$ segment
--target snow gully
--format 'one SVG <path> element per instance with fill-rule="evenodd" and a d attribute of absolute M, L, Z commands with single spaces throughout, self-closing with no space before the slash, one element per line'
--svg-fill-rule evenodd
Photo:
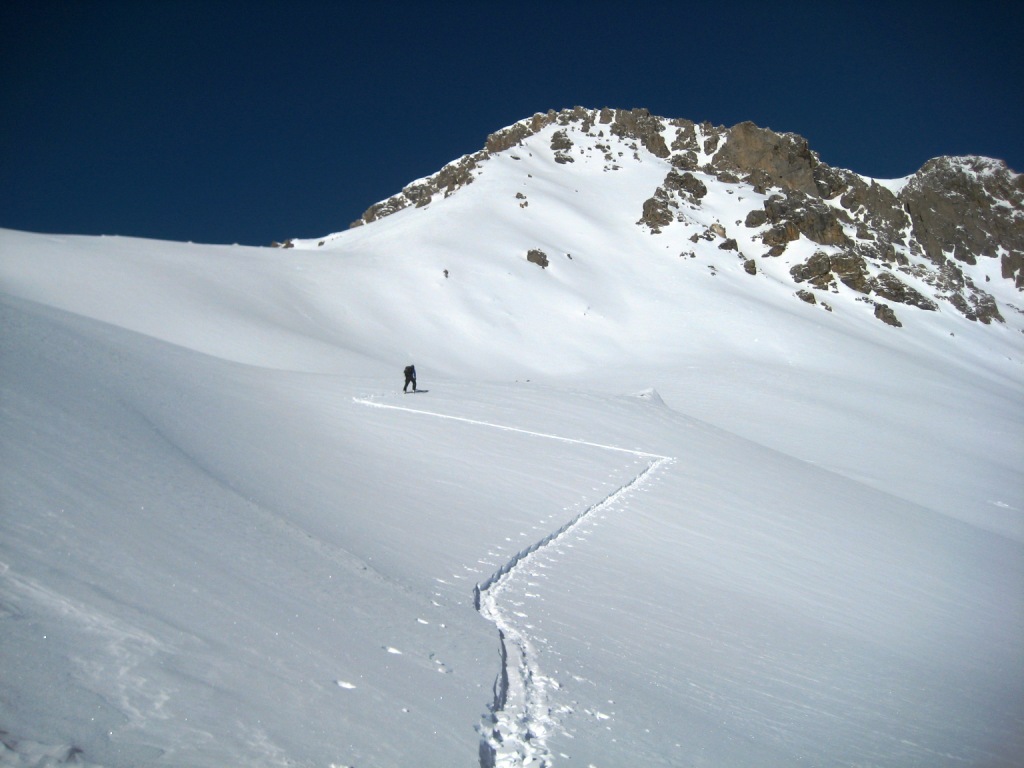
<path fill-rule="evenodd" d="M 354 398 L 355 402 L 367 406 L 404 411 L 441 418 L 628 454 L 648 460 L 648 464 L 630 480 L 599 501 L 587 507 L 556 530 L 515 554 L 500 568 L 474 587 L 473 596 L 475 609 L 498 629 L 501 665 L 493 687 L 493 700 L 479 727 L 481 738 L 479 754 L 481 768 L 550 768 L 554 763 L 546 742 L 548 734 L 560 725 L 547 703 L 547 690 L 558 687 L 557 682 L 543 675 L 538 665 L 538 655 L 531 640 L 501 608 L 499 597 L 520 568 L 536 553 L 568 533 L 589 517 L 623 498 L 643 484 L 656 469 L 674 461 L 672 457 L 460 417 L 381 403 L 370 399 Z"/>

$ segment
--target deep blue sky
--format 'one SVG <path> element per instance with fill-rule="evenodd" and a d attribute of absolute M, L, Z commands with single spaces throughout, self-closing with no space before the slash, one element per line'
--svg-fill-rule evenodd
<path fill-rule="evenodd" d="M 1014 3 L 786 2 L 571 2 L 518 0 L 462 2 L 156 2 L 67 2 L 4 0 L 0 10 L 0 226 L 40 232 L 132 235 L 199 242 L 263 244 L 292 237 L 313 237 L 344 229 L 368 206 L 462 155 L 481 149 L 488 133 L 540 111 L 575 106 L 645 107 L 658 115 L 731 125 L 744 120 L 805 136 L 824 162 L 883 179 L 908 175 L 934 155 L 983 154 L 1005 159 L 1014 170 L 1024 172 L 1024 15 Z"/>

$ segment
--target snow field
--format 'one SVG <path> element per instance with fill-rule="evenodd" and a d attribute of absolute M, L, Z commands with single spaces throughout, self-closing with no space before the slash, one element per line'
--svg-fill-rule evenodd
<path fill-rule="evenodd" d="M 70 762 L 100 766 L 440 766 L 520 765 L 1015 766 L 1024 752 L 1024 594 L 1024 376 L 1020 312 L 1007 310 L 1007 326 L 982 327 L 952 313 L 900 309 L 903 329 L 886 327 L 845 287 L 827 296 L 833 313 L 794 300 L 780 260 L 750 277 L 735 254 L 689 236 L 718 221 L 740 240 L 735 223 L 759 203 L 748 189 L 710 188 L 707 206 L 655 237 L 634 224 L 668 167 L 641 149 L 608 171 L 597 147 L 558 167 L 543 133 L 484 165 L 466 190 L 368 226 L 283 251 L 0 232 L 0 765 Z M 428 394 L 401 395 L 401 369 L 412 361 Z M 552 262 L 544 271 L 524 258 L 529 248 L 544 248 Z M 1001 306 L 1020 302 L 1015 291 L 992 283 Z"/>

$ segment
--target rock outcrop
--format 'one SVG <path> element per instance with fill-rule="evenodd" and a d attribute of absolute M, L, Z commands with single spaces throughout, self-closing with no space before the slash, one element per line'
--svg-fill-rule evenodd
<path fill-rule="evenodd" d="M 792 134 L 778 134 L 768 129 L 760 128 L 750 122 L 742 122 L 724 134 L 724 141 L 715 154 L 711 164 L 717 175 L 728 173 L 743 179 L 762 191 L 774 187 L 816 196 L 817 188 L 814 173 L 816 167 L 820 165 L 818 158 L 809 148 L 805 138 Z"/>
<path fill-rule="evenodd" d="M 526 259 L 530 262 L 536 264 L 542 268 L 547 268 L 549 265 L 549 260 L 547 254 L 543 251 L 539 249 L 530 249 L 527 254 Z"/>
<path fill-rule="evenodd" d="M 910 218 L 918 242 L 929 259 L 937 265 L 944 264 L 949 257 L 968 264 L 975 264 L 977 258 L 1001 258 L 1004 277 L 1013 278 L 1018 287 L 1024 287 L 1024 274 L 1021 270 L 1021 254 L 1024 250 L 1024 177 L 1010 172 L 1002 162 L 981 157 L 937 158 L 929 161 L 914 176 L 901 193 L 900 198 Z"/>

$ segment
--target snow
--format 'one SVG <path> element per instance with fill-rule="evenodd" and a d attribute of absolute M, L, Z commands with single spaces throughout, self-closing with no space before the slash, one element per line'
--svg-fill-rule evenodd
<path fill-rule="evenodd" d="M 954 313 L 899 308 L 903 329 L 885 327 L 851 291 L 829 294 L 830 313 L 795 300 L 781 260 L 750 277 L 735 254 L 688 238 L 717 220 L 742 242 L 741 220 L 761 200 L 749 187 L 711 184 L 705 206 L 655 236 L 634 222 L 668 166 L 639 148 L 607 172 L 599 138 L 574 135 L 573 164 L 556 165 L 548 147 L 553 127 L 483 164 L 472 185 L 432 204 L 287 250 L 0 232 L 1 515 L 0 520 L 0 765 L 227 766 L 1016 765 L 1024 751 L 1024 444 L 1022 314 L 1009 309 L 1006 326 L 974 324 Z M 1002 306 L 1020 302 L 1018 292 L 977 272 Z M 401 370 L 412 361 L 424 392 L 402 395 Z M 530 247 L 549 254 L 547 270 L 525 261 Z"/>
<path fill-rule="evenodd" d="M 866 184 L 870 185 L 873 183 L 877 184 L 889 190 L 894 195 L 898 196 L 907 185 L 914 178 L 913 174 L 896 179 L 875 179 L 864 176 L 859 176 Z"/>

